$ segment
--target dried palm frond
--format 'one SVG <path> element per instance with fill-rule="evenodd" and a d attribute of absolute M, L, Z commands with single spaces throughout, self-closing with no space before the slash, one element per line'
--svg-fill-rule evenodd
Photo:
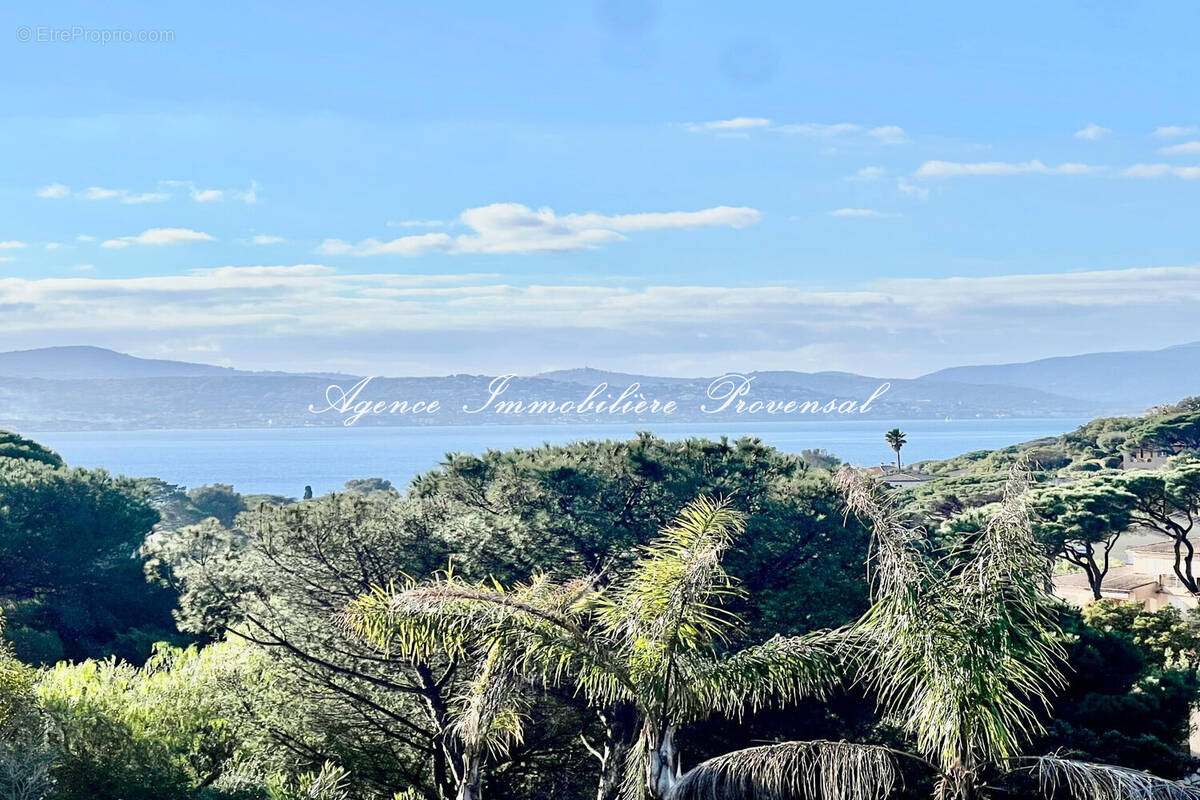
<path fill-rule="evenodd" d="M 842 742 L 812 741 L 808 742 L 790 742 L 746 749 L 706 761 L 687 773 L 673 788 L 666 800 L 887 800 L 899 780 L 892 751 L 880 747 Z"/>
<path fill-rule="evenodd" d="M 1166 780 L 1148 773 L 1126 768 L 1067 759 L 1051 755 L 1020 760 L 1033 762 L 1029 767 L 1021 767 L 1036 776 L 1046 798 L 1065 800 L 1200 800 L 1200 788 Z"/>

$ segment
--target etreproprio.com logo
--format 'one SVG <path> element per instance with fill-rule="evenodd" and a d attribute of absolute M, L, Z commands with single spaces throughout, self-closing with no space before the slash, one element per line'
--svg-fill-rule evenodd
<path fill-rule="evenodd" d="M 81 43 L 102 45 L 132 43 L 158 43 L 173 42 L 175 38 L 175 31 L 167 29 L 94 28 L 83 26 L 55 27 L 57 26 L 18 26 L 15 32 L 17 42 L 28 43 Z"/>

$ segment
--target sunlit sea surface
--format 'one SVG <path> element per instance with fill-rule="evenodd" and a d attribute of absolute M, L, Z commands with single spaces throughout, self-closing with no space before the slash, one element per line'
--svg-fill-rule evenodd
<path fill-rule="evenodd" d="M 908 444 L 903 450 L 904 462 L 947 457 L 974 450 L 989 449 L 1067 432 L 1085 420 L 1053 419 L 886 420 L 873 419 L 794 422 L 649 423 L 637 424 L 449 426 L 429 427 L 260 429 L 73 432 L 20 431 L 59 452 L 73 466 L 101 467 L 128 476 L 154 476 L 189 487 L 219 482 L 232 484 L 242 493 L 270 493 L 298 497 L 309 484 L 317 494 L 339 489 L 351 478 L 383 477 L 402 487 L 416 475 L 437 466 L 449 452 L 480 453 L 488 449 L 506 449 L 589 439 L 623 439 L 645 429 L 667 439 L 755 436 L 786 453 L 821 447 L 854 464 L 873 465 L 892 460 L 893 453 L 883 440 L 883 432 L 897 426 L 907 433 Z"/>

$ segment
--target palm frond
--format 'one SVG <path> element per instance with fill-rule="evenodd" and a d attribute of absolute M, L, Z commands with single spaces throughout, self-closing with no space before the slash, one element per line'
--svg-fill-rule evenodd
<path fill-rule="evenodd" d="M 472 751 L 486 750 L 498 758 L 508 753 L 512 747 L 522 742 L 529 701 L 513 654 L 497 642 L 493 642 L 478 666 L 474 677 L 463 696 L 459 698 L 461 708 L 453 727 L 456 736 Z"/>
<path fill-rule="evenodd" d="M 422 659 L 432 652 L 443 652 L 452 657 L 470 657 L 472 652 L 485 653 L 494 643 L 503 646 L 512 656 L 511 665 L 528 682 L 561 685 L 569 681 L 593 701 L 607 703 L 631 699 L 632 689 L 624 664 L 613 657 L 612 649 L 587 622 L 596 596 L 594 581 L 586 578 L 558 585 L 542 574 L 510 590 L 497 584 L 467 584 L 450 575 L 443 575 L 430 585 L 413 585 L 399 591 L 380 588 L 354 601 L 342 615 L 343 624 L 379 647 L 409 658 Z"/>
<path fill-rule="evenodd" d="M 776 636 L 762 644 L 746 648 L 719 660 L 708 658 L 680 659 L 679 668 L 684 678 L 676 700 L 678 717 L 684 722 L 706 718 L 715 712 L 737 718 L 765 707 L 784 705 L 804 698 L 824 696 L 835 684 L 854 638 L 848 630 L 832 630 L 791 637 Z"/>
<path fill-rule="evenodd" d="M 628 644 L 634 671 L 644 676 L 661 675 L 663 665 L 670 664 L 678 652 L 708 648 L 739 620 L 718 606 L 720 601 L 739 592 L 721 565 L 722 558 L 744 526 L 743 516 L 724 501 L 701 497 L 686 506 L 643 551 L 625 582 L 609 595 L 598 600 L 596 609 L 603 626 L 616 638 Z"/>
<path fill-rule="evenodd" d="M 892 752 L 884 748 L 843 742 L 813 741 L 775 744 L 746 749 L 705 761 L 687 773 L 673 788 L 666 800 L 887 800 L 899 779 Z"/>
<path fill-rule="evenodd" d="M 1049 755 L 1026 759 L 1033 764 L 1020 768 L 1036 776 L 1045 797 L 1066 800 L 1200 800 L 1200 788 L 1166 780 L 1148 773 L 1121 767 L 1073 760 Z"/>
<path fill-rule="evenodd" d="M 1049 563 L 1034 539 L 1023 503 L 1029 472 L 1019 465 L 1009 477 L 1004 503 L 978 541 L 941 564 L 931 559 L 924 547 L 925 531 L 904 524 L 894 498 L 860 472 L 844 469 L 837 477 L 850 509 L 873 525 L 879 576 L 874 585 L 874 604 L 855 627 L 869 644 L 868 682 L 877 692 L 884 712 L 915 738 L 920 752 L 946 769 L 967 769 L 1012 758 L 1040 727 L 1036 711 L 1061 683 L 1061 653 L 1054 641 L 1054 629 L 1046 587 Z"/>

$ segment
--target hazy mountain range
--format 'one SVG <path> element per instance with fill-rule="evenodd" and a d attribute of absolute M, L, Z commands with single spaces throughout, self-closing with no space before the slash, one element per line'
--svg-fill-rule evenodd
<path fill-rule="evenodd" d="M 0 425 L 30 430 L 266 427 L 288 427 L 343 424 L 344 417 L 335 413 L 313 414 L 309 407 L 325 408 L 327 388 L 334 383 L 348 390 L 358 377 L 325 373 L 248 372 L 205 364 L 143 359 L 96 347 L 59 347 L 0 353 Z M 1200 393 L 1200 342 L 1160 350 L 1087 354 L 1016 364 L 956 367 L 913 379 L 892 379 L 837 372 L 755 372 L 747 401 L 866 401 L 884 382 L 892 387 L 872 404 L 869 414 L 878 419 L 992 417 L 1088 417 L 1101 414 L 1138 413 L 1146 407 Z M 750 415 L 702 413 L 701 405 L 716 405 L 706 394 L 715 376 L 672 378 L 625 374 L 582 368 L 514 379 L 501 399 L 512 401 L 581 402 L 597 384 L 608 383 L 606 393 L 615 397 L 635 382 L 646 400 L 675 401 L 679 409 L 672 415 L 521 414 L 463 413 L 486 403 L 493 376 L 460 375 L 423 378 L 375 378 L 357 399 L 375 401 L 437 401 L 441 407 L 437 415 L 366 415 L 357 425 L 465 424 L 630 421 L 643 420 L 712 421 Z M 759 413 L 755 419 L 789 421 L 838 415 Z"/>

